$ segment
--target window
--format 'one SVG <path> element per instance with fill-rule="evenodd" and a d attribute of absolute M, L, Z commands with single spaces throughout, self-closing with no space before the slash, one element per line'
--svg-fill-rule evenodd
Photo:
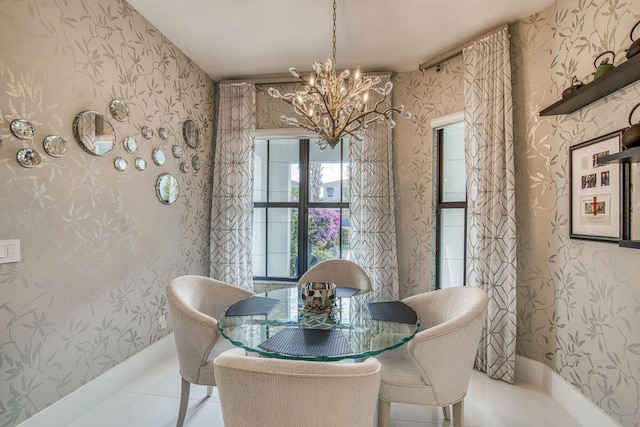
<path fill-rule="evenodd" d="M 337 258 L 349 258 L 349 210 L 348 141 L 343 141 L 333 149 L 320 150 L 314 139 L 256 139 L 254 178 L 254 216 L 252 258 L 255 279 L 297 280 L 308 268 L 323 260 Z"/>
<path fill-rule="evenodd" d="M 436 186 L 436 283 L 438 289 L 464 285 L 465 281 L 466 257 L 466 176 L 464 150 L 464 122 L 456 122 L 436 129 L 436 138 L 438 165 L 438 170 Z"/>

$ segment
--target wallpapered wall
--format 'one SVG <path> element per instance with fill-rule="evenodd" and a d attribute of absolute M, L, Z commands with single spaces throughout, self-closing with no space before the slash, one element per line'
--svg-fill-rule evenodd
<path fill-rule="evenodd" d="M 636 83 L 571 115 L 540 118 L 539 111 L 557 100 L 573 75 L 586 82 L 592 81 L 593 59 L 602 51 L 613 50 L 617 53 L 616 65 L 624 60 L 624 49 L 630 45 L 629 30 L 640 17 L 640 2 L 622 2 L 615 0 L 583 1 L 560 0 L 554 7 L 532 16 L 512 26 L 513 66 L 515 115 L 518 248 L 518 353 L 547 364 L 615 419 L 626 426 L 639 426 L 640 412 L 640 268 L 637 262 L 640 252 L 610 244 L 569 239 L 568 154 L 570 146 L 625 127 L 628 113 L 640 99 L 640 83 Z M 410 123 L 399 121 L 395 135 L 398 249 L 400 268 L 401 295 L 406 296 L 432 288 L 432 145 L 430 120 L 462 109 L 462 64 L 452 59 L 439 74 L 433 69 L 423 72 L 399 73 L 394 91 L 395 103 L 403 103 L 416 115 Z"/>
<path fill-rule="evenodd" d="M 0 425 L 13 426 L 169 333 L 158 328 L 159 315 L 166 314 L 165 283 L 181 274 L 207 274 L 208 264 L 214 82 L 123 0 L 5 0 L 0 2 L 0 133 L 4 142 L 0 155 L 0 239 L 21 239 L 23 261 L 0 266 Z M 112 119 L 107 107 L 113 98 L 123 99 L 132 111 L 126 123 L 111 120 L 117 135 L 117 147 L 102 158 L 86 154 L 74 140 L 71 123 L 78 112 L 92 108 Z M 156 199 L 155 183 L 159 173 L 172 173 L 179 181 L 180 195 L 175 205 L 165 206 Z M 41 146 L 44 136 L 57 133 L 69 142 L 68 154 L 60 159 L 47 156 Z M 201 126 L 202 140 L 197 150 L 187 147 L 181 139 L 181 125 L 189 117 Z M 36 127 L 35 139 L 24 141 L 12 137 L 8 125 L 15 118 L 29 119 Z M 16 152 L 23 146 L 39 150 L 44 160 L 38 168 L 25 169 L 16 162 Z M 197 154 L 202 162 L 201 170 L 181 173 L 179 163 Z M 121 142 L 125 136 L 134 136 L 141 145 L 136 155 L 126 153 Z M 153 165 L 151 151 L 158 146 L 168 155 L 165 166 Z M 112 166 L 117 155 L 127 159 L 130 167 L 123 173 Z M 148 161 L 147 170 L 138 172 L 132 164 L 138 155 Z M 146 125 L 156 130 L 152 140 L 142 139 L 141 128 Z M 172 130 L 168 141 L 161 141 L 157 132 L 161 125 Z M 170 155 L 172 144 L 180 145 L 185 153 L 180 160 Z"/>
<path fill-rule="evenodd" d="M 400 296 L 405 297 L 434 289 L 435 274 L 432 257 L 435 240 L 433 233 L 434 222 L 433 179 L 433 154 L 434 142 L 431 120 L 464 110 L 462 56 L 457 56 L 441 66 L 440 71 L 436 68 L 408 73 L 399 73 L 395 80 L 394 93 L 394 105 L 404 104 L 407 110 L 413 114 L 411 120 L 398 119 L 394 134 L 394 180 L 396 187 L 396 212 L 397 244 L 400 286 Z"/>
<path fill-rule="evenodd" d="M 588 1 L 559 0 L 555 8 L 523 21 L 514 30 L 515 58 L 517 129 L 516 164 L 518 239 L 518 351 L 525 356 L 545 362 L 615 419 L 626 426 L 638 426 L 640 418 L 640 270 L 638 263 L 640 251 L 609 244 L 569 239 L 569 184 L 568 165 L 569 147 L 625 127 L 629 111 L 640 99 L 640 83 L 635 83 L 577 112 L 565 116 L 541 117 L 536 113 L 556 101 L 574 74 L 584 82 L 592 81 L 593 61 L 598 54 L 606 50 L 616 51 L 616 65 L 625 60 L 625 50 L 630 44 L 629 31 L 640 17 L 640 2 L 610 0 Z"/>

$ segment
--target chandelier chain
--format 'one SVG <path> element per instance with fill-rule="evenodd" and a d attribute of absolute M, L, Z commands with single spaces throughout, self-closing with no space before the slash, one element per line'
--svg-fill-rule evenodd
<path fill-rule="evenodd" d="M 334 0 L 333 3 L 333 35 L 332 42 L 333 46 L 332 57 L 334 64 L 336 63 L 336 28 L 337 30 L 336 23 L 336 18 L 337 20 L 336 11 L 337 7 L 336 0 Z"/>

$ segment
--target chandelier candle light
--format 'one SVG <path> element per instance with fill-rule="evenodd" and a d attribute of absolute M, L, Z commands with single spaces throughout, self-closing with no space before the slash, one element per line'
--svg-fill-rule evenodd
<path fill-rule="evenodd" d="M 295 113 L 301 116 L 301 120 L 284 115 L 280 117 L 285 123 L 317 133 L 319 146 L 322 150 L 328 145 L 333 149 L 343 137 L 350 136 L 362 141 L 364 132 L 372 122 L 386 123 L 392 128 L 396 125 L 391 113 L 396 112 L 405 118 L 410 118 L 412 113 L 405 111 L 403 105 L 383 109 L 382 104 L 390 96 L 393 86 L 390 81 L 381 87 L 376 87 L 381 81 L 380 76 L 362 77 L 359 69 L 352 75 L 348 69 L 338 74 L 336 68 L 336 0 L 333 0 L 333 45 L 332 58 L 327 59 L 326 63 L 314 62 L 312 66 L 313 70 L 309 78 L 305 79 L 295 67 L 289 67 L 289 72 L 303 83 L 303 87 L 294 93 L 281 94 L 278 90 L 272 87 L 268 89 L 268 94 L 277 99 L 281 99 L 292 107 Z M 372 106 L 368 104 L 371 89 L 380 95 Z"/>

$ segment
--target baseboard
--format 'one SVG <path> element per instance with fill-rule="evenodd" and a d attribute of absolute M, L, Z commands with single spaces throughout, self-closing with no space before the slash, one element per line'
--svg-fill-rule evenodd
<path fill-rule="evenodd" d="M 169 334 L 153 344 L 137 353 L 109 370 L 21 423 L 17 427 L 66 427 L 80 417 L 107 398 L 119 391 L 125 385 L 143 373 L 151 365 L 168 357 L 175 357 L 175 343 L 173 334 Z"/>
<path fill-rule="evenodd" d="M 541 388 L 552 397 L 580 423 L 583 427 L 620 427 L 621 425 L 614 420 L 600 408 L 581 393 L 558 374 L 546 365 L 540 362 L 522 356 L 516 355 L 516 365 L 515 370 L 517 379 L 533 384 Z"/>

